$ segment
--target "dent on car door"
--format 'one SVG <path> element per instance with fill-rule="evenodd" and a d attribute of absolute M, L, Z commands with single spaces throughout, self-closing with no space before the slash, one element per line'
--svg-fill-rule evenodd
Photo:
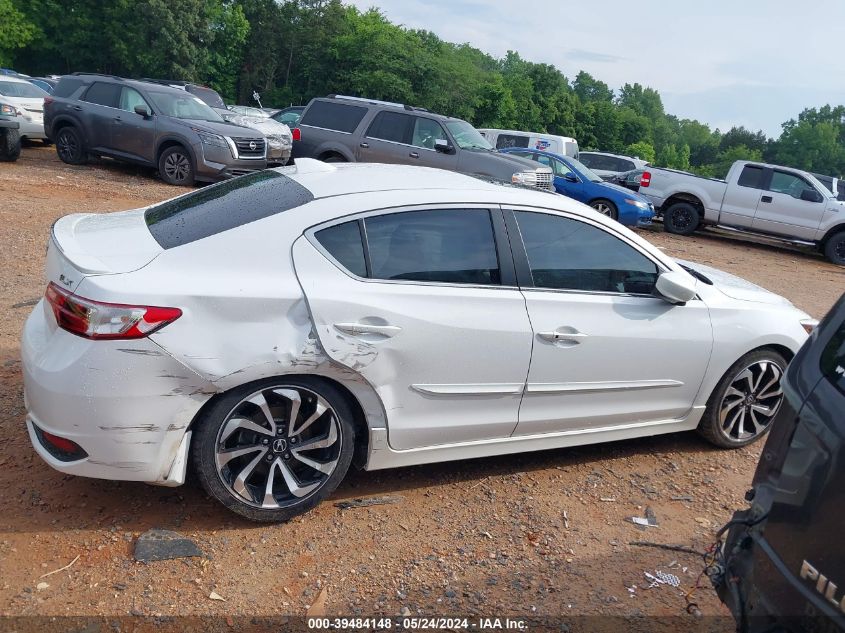
<path fill-rule="evenodd" d="M 650 294 L 661 270 L 655 262 L 621 237 L 600 226 L 571 217 L 531 211 L 506 212 L 508 224 L 524 294 L 534 332 L 534 346 L 525 394 L 520 410 L 516 435 L 575 430 L 683 419 L 689 412 L 704 378 L 713 342 L 709 313 L 703 302 L 697 299 L 676 307 Z"/>
<path fill-rule="evenodd" d="M 293 261 L 322 347 L 332 359 L 368 380 L 380 397 L 387 415 L 389 443 L 396 450 L 510 436 L 515 426 L 530 359 L 532 334 L 523 296 L 515 286 L 513 270 L 504 233 L 501 210 L 465 207 L 458 209 L 419 209 L 376 214 L 308 232 L 293 244 Z"/>
<path fill-rule="evenodd" d="M 826 198 L 807 180 L 800 175 L 777 169 L 773 169 L 765 191 L 760 192 L 761 196 L 752 225 L 755 230 L 797 237 L 809 240 L 814 239 L 826 208 Z M 810 195 L 816 194 L 816 199 L 808 200 L 802 199 L 802 195 L 806 190 Z"/>

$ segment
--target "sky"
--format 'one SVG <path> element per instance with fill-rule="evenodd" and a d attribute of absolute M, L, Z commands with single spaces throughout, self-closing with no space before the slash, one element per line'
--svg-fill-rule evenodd
<path fill-rule="evenodd" d="M 411 28 L 426 29 L 451 42 L 468 43 L 500 59 L 509 50 L 517 51 L 523 59 L 556 65 L 570 80 L 582 69 L 616 89 L 627 83 L 639 83 L 659 90 L 666 111 L 682 118 L 695 118 L 723 131 L 741 125 L 777 138 L 783 122 L 796 117 L 805 107 L 845 104 L 845 2 L 841 0 L 810 0 L 803 3 L 783 0 L 596 0 L 343 0 L 364 10 L 375 6 L 393 22 Z"/>

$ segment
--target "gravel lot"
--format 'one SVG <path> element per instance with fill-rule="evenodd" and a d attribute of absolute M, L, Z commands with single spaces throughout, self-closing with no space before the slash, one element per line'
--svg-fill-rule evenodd
<path fill-rule="evenodd" d="M 65 213 L 135 208 L 182 192 L 155 179 L 150 171 L 106 163 L 73 168 L 58 161 L 53 148 L 27 147 L 16 164 L 0 164 L 0 291 L 0 501 L 0 615 L 221 615 L 223 620 L 240 616 L 305 615 L 308 606 L 325 598 L 328 614 L 360 615 L 411 613 L 505 615 L 683 615 L 686 605 L 683 594 L 693 586 L 703 566 L 696 555 L 629 545 L 637 540 L 686 545 L 702 551 L 713 542 L 715 530 L 741 505 L 760 451 L 760 445 L 730 453 L 714 449 L 691 433 L 603 445 L 372 473 L 352 472 L 329 503 L 286 525 L 258 526 L 242 521 L 209 499 L 195 484 L 176 489 L 75 478 L 53 471 L 32 452 L 25 429 L 18 340 L 24 320 L 44 288 L 43 257 L 50 224 Z M 664 234 L 657 228 L 643 233 L 672 255 L 726 269 L 781 294 L 820 318 L 845 289 L 845 272 L 813 254 L 709 235 L 681 238 Z M 197 542 L 205 557 L 141 564 L 132 559 L 134 540 L 152 527 L 174 529 Z M 333 502 L 368 495 L 401 496 L 397 504 L 341 510 Z M 707 581 L 692 597 L 704 614 L 725 614 Z M 683 587 L 647 589 L 643 571 L 676 573 Z M 655 513 L 659 526 L 642 532 L 625 518 L 644 515 L 647 506 Z M 71 568 L 42 579 L 41 575 L 66 565 L 79 556 Z M 226 601 L 209 599 L 212 590 Z"/>

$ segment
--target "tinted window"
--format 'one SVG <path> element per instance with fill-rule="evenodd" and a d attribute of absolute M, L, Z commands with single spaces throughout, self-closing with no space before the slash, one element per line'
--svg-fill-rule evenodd
<path fill-rule="evenodd" d="M 629 171 L 635 169 L 635 165 L 632 161 L 623 159 L 616 159 L 617 166 L 616 170 L 622 172 Z"/>
<path fill-rule="evenodd" d="M 363 244 L 358 221 L 356 220 L 341 224 L 316 232 L 315 236 L 322 246 L 345 268 L 350 272 L 360 277 L 366 277 L 367 275 Z"/>
<path fill-rule="evenodd" d="M 349 133 L 354 131 L 367 112 L 367 108 L 358 106 L 326 101 L 314 101 L 307 109 L 302 119 L 301 124 Z"/>
<path fill-rule="evenodd" d="M 106 106 L 117 108 L 121 92 L 121 85 L 102 82 L 94 82 L 87 90 L 82 98 L 83 101 Z"/>
<path fill-rule="evenodd" d="M 183 245 L 302 205 L 314 199 L 311 192 L 295 181 L 277 172 L 267 170 L 257 172 L 213 185 L 149 208 L 145 213 L 145 220 L 152 235 L 163 248 L 167 249 Z"/>
<path fill-rule="evenodd" d="M 762 186 L 764 171 L 762 167 L 746 165 L 743 169 L 738 180 L 738 185 L 751 188 L 762 189 Z"/>
<path fill-rule="evenodd" d="M 843 323 L 824 349 L 821 360 L 821 370 L 836 387 L 845 394 L 845 323 Z"/>
<path fill-rule="evenodd" d="M 408 280 L 491 285 L 501 283 L 491 220 L 488 210 L 466 210 L 441 210 L 398 213 L 367 218 L 365 222 L 373 277 L 381 279 Z"/>
<path fill-rule="evenodd" d="M 772 179 L 768 189 L 771 191 L 786 194 L 799 199 L 804 189 L 811 189 L 815 190 L 809 183 L 799 176 L 789 173 L 775 170 L 772 175 Z"/>
<path fill-rule="evenodd" d="M 84 82 L 80 79 L 65 77 L 60 79 L 53 92 L 53 96 L 63 98 L 68 97 L 75 92 L 78 88 L 82 86 Z"/>
<path fill-rule="evenodd" d="M 596 168 L 595 155 L 581 152 L 579 159 L 581 163 L 590 168 Z"/>
<path fill-rule="evenodd" d="M 529 212 L 516 212 L 517 221 L 529 261 L 534 286 L 544 288 L 621 293 L 650 294 L 658 276 L 657 266 L 650 260 L 622 241 L 603 230 L 579 221 L 563 217 Z"/>
<path fill-rule="evenodd" d="M 132 88 L 128 87 L 124 87 L 122 91 L 119 105 L 120 109 L 133 112 L 136 105 L 140 105 L 149 108 L 149 106 L 139 92 Z"/>
<path fill-rule="evenodd" d="M 440 124 L 433 120 L 420 117 L 415 117 L 411 144 L 415 146 L 434 150 L 436 140 L 444 140 L 448 141 L 448 137 Z"/>
<path fill-rule="evenodd" d="M 367 133 L 368 137 L 401 143 L 408 144 L 410 140 L 410 133 L 413 117 L 395 112 L 383 111 L 376 116 Z"/>
<path fill-rule="evenodd" d="M 527 148 L 530 140 L 528 136 L 520 136 L 516 135 L 500 134 L 497 139 L 496 144 L 497 149 L 509 148 L 513 147 L 518 148 Z"/>
<path fill-rule="evenodd" d="M 186 86 L 186 90 L 199 98 L 210 107 L 220 109 L 226 109 L 225 103 L 217 92 L 210 88 L 191 85 Z"/>

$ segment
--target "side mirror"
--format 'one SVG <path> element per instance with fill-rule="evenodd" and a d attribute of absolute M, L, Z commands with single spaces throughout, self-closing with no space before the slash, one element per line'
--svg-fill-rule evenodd
<path fill-rule="evenodd" d="M 436 139 L 434 146 L 436 151 L 446 154 L 455 154 L 455 148 L 450 144 L 448 140 L 444 139 Z"/>
<path fill-rule="evenodd" d="M 817 202 L 822 202 L 823 198 L 819 192 L 814 189 L 808 189 L 803 190 L 801 194 L 800 199 L 804 201 Z"/>
<path fill-rule="evenodd" d="M 571 172 L 564 175 L 564 179 L 568 182 L 574 183 L 578 183 L 579 179 Z"/>
<path fill-rule="evenodd" d="M 134 112 L 139 115 L 145 118 L 149 118 L 151 115 L 149 108 L 145 105 L 139 104 L 134 107 Z"/>
<path fill-rule="evenodd" d="M 690 276 L 679 272 L 670 272 L 661 273 L 657 279 L 655 286 L 656 293 L 667 302 L 678 305 L 682 305 L 691 300 L 696 296 L 696 290 L 695 283 Z"/>

